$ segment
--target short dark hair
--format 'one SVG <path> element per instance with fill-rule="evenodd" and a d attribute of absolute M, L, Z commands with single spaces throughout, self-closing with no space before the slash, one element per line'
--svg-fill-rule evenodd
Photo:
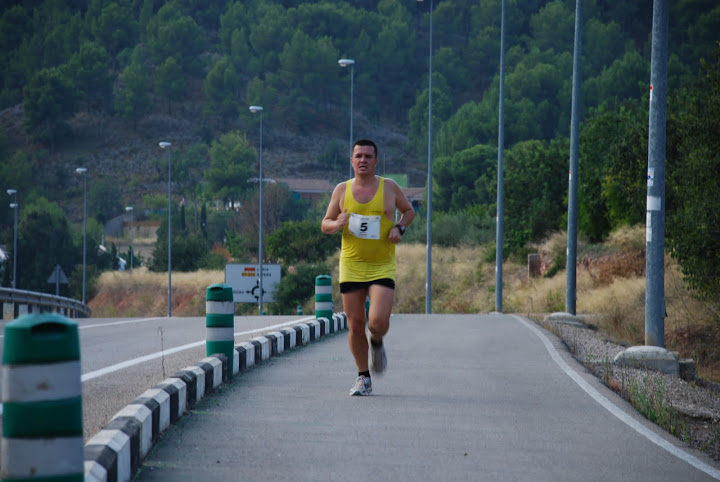
<path fill-rule="evenodd" d="M 359 139 L 354 142 L 352 150 L 354 152 L 355 145 L 356 146 L 372 146 L 374 150 L 374 154 L 376 159 L 378 156 L 378 150 L 377 146 L 372 140 L 366 139 Z"/>

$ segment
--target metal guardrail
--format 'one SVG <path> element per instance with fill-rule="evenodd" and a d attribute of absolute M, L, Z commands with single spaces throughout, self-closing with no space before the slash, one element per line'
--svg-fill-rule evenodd
<path fill-rule="evenodd" d="M 13 304 L 13 317 L 17 317 L 23 314 L 47 312 L 56 312 L 71 318 L 88 317 L 91 315 L 91 309 L 85 304 L 80 301 L 72 299 L 44 293 L 13 289 L 9 288 L 0 288 L 0 301 L 3 305 L 3 316 L 5 311 L 5 304 Z"/>

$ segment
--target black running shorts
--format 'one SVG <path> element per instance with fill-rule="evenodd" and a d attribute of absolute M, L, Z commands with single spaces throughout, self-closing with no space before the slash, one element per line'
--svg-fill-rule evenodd
<path fill-rule="evenodd" d="M 346 282 L 340 283 L 340 293 L 348 293 L 355 290 L 367 288 L 371 285 L 376 284 L 388 287 L 394 290 L 395 288 L 395 283 L 393 279 L 387 278 L 383 278 L 365 282 Z"/>

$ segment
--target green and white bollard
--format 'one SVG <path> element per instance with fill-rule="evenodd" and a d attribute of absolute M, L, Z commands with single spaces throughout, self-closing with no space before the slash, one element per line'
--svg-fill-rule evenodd
<path fill-rule="evenodd" d="M 232 287 L 224 284 L 216 284 L 208 287 L 206 291 L 206 355 L 209 356 L 216 353 L 223 353 L 228 357 L 230 365 L 232 366 L 234 354 L 234 305 Z"/>
<path fill-rule="evenodd" d="M 297 314 L 298 316 L 303 315 L 303 306 L 301 305 L 297 305 Z"/>
<path fill-rule="evenodd" d="M 3 414 L 2 444 L 0 448 L 3 481 L 31 480 L 36 481 L 84 481 L 82 391 L 80 353 L 78 328 L 75 322 L 56 314 L 37 314 L 24 316 L 6 325 L 2 367 L 2 392 Z"/>
<path fill-rule="evenodd" d="M 316 319 L 321 318 L 327 318 L 328 320 L 332 320 L 333 312 L 332 289 L 332 281 L 330 275 L 320 275 L 316 277 L 315 290 L 315 315 Z M 331 323 L 330 333 L 334 331 Z"/>

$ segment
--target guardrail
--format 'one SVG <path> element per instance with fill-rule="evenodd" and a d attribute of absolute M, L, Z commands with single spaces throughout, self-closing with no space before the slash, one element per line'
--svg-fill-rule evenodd
<path fill-rule="evenodd" d="M 2 305 L 2 319 L 9 317 L 16 318 L 25 314 L 49 312 L 55 312 L 71 318 L 88 317 L 91 315 L 91 309 L 80 301 L 72 299 L 44 293 L 13 289 L 9 288 L 0 288 L 0 302 Z"/>

